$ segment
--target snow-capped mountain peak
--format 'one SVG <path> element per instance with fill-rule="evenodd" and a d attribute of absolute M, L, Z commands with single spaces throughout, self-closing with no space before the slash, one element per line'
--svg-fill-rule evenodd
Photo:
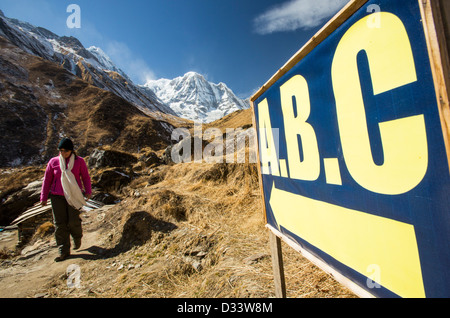
<path fill-rule="evenodd" d="M 222 82 L 218 84 L 212 83 L 205 79 L 203 75 L 192 71 L 171 80 L 167 79 L 151 80 L 141 87 L 153 91 L 156 95 L 162 101 L 181 117 L 200 122 L 210 122 L 218 119 L 230 113 L 239 110 L 249 108 L 248 102 L 239 98 Z"/>

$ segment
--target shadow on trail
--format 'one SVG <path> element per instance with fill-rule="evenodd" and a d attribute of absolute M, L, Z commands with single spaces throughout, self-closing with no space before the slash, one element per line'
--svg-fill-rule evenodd
<path fill-rule="evenodd" d="M 140 246 L 146 243 L 151 237 L 154 232 L 168 233 L 178 228 L 175 224 L 165 221 L 156 219 L 148 213 L 144 211 L 138 211 L 131 214 L 123 227 L 122 235 L 120 241 L 112 248 L 103 248 L 95 245 L 79 251 L 86 251 L 90 254 L 77 253 L 70 256 L 70 258 L 81 258 L 87 260 L 105 259 L 113 257 L 126 252 L 136 246 Z"/>

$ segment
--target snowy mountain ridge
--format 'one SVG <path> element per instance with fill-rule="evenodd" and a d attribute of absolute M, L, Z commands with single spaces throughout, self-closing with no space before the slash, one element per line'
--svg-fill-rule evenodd
<path fill-rule="evenodd" d="M 193 120 L 199 122 L 210 122 L 218 119 L 235 111 L 249 108 L 249 102 L 239 98 L 222 82 L 217 84 L 209 82 L 202 75 L 195 72 L 189 72 L 184 75 L 171 80 L 165 79 L 152 80 L 141 86 L 143 88 L 154 92 L 159 99 L 168 106 L 181 117 Z"/>
<path fill-rule="evenodd" d="M 118 73 L 125 78 L 129 80 L 128 76 L 120 69 L 116 66 L 107 54 L 100 48 L 95 46 L 90 47 L 86 49 L 95 56 L 97 61 L 99 62 L 99 66 L 103 68 L 104 70 L 113 71 Z M 96 61 L 92 61 L 90 62 L 94 62 Z"/>

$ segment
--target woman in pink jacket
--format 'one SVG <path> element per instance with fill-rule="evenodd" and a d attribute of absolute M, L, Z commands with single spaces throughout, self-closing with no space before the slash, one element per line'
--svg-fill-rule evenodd
<path fill-rule="evenodd" d="M 82 229 L 80 215 L 80 210 L 85 202 L 83 198 L 89 199 L 91 195 L 91 181 L 85 160 L 75 154 L 73 143 L 69 138 L 63 138 L 58 146 L 60 155 L 51 159 L 48 163 L 45 173 L 40 200 L 42 205 L 45 206 L 49 197 L 51 202 L 55 227 L 55 238 L 59 251 L 59 255 L 54 261 L 62 261 L 70 256 L 70 236 L 72 236 L 74 243 L 74 249 L 78 249 L 81 245 L 82 233 Z"/>

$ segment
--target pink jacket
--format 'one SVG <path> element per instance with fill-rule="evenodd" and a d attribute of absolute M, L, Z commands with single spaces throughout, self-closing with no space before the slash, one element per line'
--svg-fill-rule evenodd
<path fill-rule="evenodd" d="M 49 194 L 59 195 L 63 196 L 64 193 L 61 182 L 61 171 L 59 162 L 59 158 L 58 156 L 51 159 L 50 160 L 47 166 L 45 173 L 41 191 L 40 201 L 43 202 L 47 201 Z M 72 170 L 71 170 L 75 177 L 80 188 L 86 196 L 92 194 L 91 185 L 91 180 L 88 171 L 87 166 L 83 158 L 76 156 Z M 66 160 L 66 164 L 69 162 Z"/>

